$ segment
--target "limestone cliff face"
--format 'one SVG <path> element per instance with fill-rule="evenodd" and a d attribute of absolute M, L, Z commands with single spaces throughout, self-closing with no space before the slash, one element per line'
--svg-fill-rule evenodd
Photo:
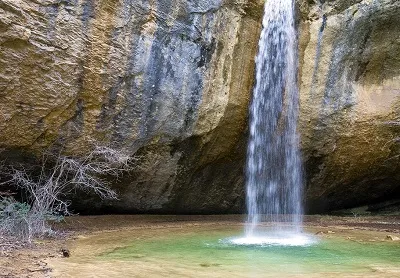
<path fill-rule="evenodd" d="M 308 180 L 306 192 L 310 209 L 317 211 L 355 206 L 398 196 L 400 192 L 400 34 L 400 2 L 396 0 L 368 1 L 353 0 L 355 1 L 320 1 L 326 3 L 309 5 L 301 22 L 300 57 L 301 73 L 300 77 L 301 101 L 300 129 L 302 134 L 303 150 Z"/>
<path fill-rule="evenodd" d="M 243 187 L 244 145 L 248 104 L 253 81 L 253 71 L 262 14 L 262 1 L 191 0 L 187 1 L 145 0 L 60 0 L 0 0 L 0 146 L 3 150 L 2 157 L 8 159 L 26 154 L 39 154 L 50 146 L 63 145 L 64 153 L 81 154 L 97 144 L 122 149 L 141 158 L 137 171 L 117 183 L 120 201 L 108 205 L 113 209 L 131 211 L 147 211 L 210 212 L 239 211 L 243 204 Z M 93 210 L 108 204 L 91 201 L 90 206 Z"/>
<path fill-rule="evenodd" d="M 243 171 L 246 149 L 247 111 L 253 83 L 254 64 L 263 10 L 263 0 L 138 0 L 0 0 L 0 157 L 9 161 L 23 158 L 24 162 L 52 146 L 63 146 L 64 152 L 79 155 L 97 144 L 122 149 L 141 158 L 137 169 L 114 183 L 121 200 L 114 202 L 100 202 L 90 196 L 79 196 L 75 206 L 91 211 L 161 212 L 202 213 L 241 212 L 244 208 Z M 400 2 L 395 0 L 370 1 L 344 0 L 314 2 L 298 0 L 298 8 L 301 103 L 300 127 L 307 179 L 306 195 L 310 209 L 318 211 L 371 202 L 399 193 L 400 169 L 400 57 Z"/>

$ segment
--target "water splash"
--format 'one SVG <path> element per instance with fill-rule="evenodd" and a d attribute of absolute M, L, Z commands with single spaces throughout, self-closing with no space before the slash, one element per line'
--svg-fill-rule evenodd
<path fill-rule="evenodd" d="M 278 233 L 280 234 L 270 234 L 267 236 L 252 236 L 246 237 L 234 238 L 229 241 L 230 244 L 237 245 L 263 246 L 269 247 L 270 246 L 309 246 L 317 243 L 317 239 L 308 235 L 290 233 L 286 234 Z"/>
<path fill-rule="evenodd" d="M 280 222 L 285 222 L 284 231 L 297 233 L 301 232 L 302 214 L 302 177 L 301 162 L 299 150 L 299 137 L 297 133 L 298 105 L 297 66 L 297 39 L 294 24 L 294 0 L 268 0 L 265 5 L 263 24 L 263 28 L 259 42 L 259 52 L 256 58 L 256 81 L 250 111 L 250 134 L 247 158 L 247 186 L 248 226 L 246 233 L 246 238 L 258 238 L 262 231 L 258 228 L 260 223 L 265 221 Z"/>

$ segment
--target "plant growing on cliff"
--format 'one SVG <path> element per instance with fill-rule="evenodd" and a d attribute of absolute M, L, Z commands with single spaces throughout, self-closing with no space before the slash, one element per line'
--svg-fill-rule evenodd
<path fill-rule="evenodd" d="M 82 157 L 72 157 L 60 155 L 56 156 L 48 154 L 43 156 L 39 175 L 34 175 L 32 171 L 28 171 L 22 167 L 18 168 L 12 167 L 9 171 L 10 178 L 6 183 L 18 185 L 16 186 L 26 193 L 27 199 L 25 203 L 21 203 L 10 197 L 3 197 L 0 201 L 0 233 L 8 235 L 16 236 L 30 242 L 34 237 L 40 237 L 53 233 L 50 227 L 47 223 L 48 220 L 61 220 L 62 216 L 71 214 L 68 209 L 70 204 L 68 197 L 77 190 L 89 192 L 93 192 L 103 199 L 116 199 L 117 195 L 115 191 L 110 188 L 106 176 L 112 176 L 117 177 L 121 173 L 132 169 L 134 164 L 133 161 L 134 158 L 120 151 L 107 147 L 100 147 L 96 146 L 90 153 Z"/>

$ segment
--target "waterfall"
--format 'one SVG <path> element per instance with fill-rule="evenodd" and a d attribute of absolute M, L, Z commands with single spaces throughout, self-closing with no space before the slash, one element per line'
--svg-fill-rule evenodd
<path fill-rule="evenodd" d="M 256 60 L 256 81 L 250 111 L 250 136 L 248 145 L 246 177 L 248 217 L 249 224 L 246 233 L 247 238 L 253 236 L 258 232 L 259 223 L 264 221 L 285 222 L 285 231 L 300 232 L 302 219 L 302 171 L 299 147 L 299 137 L 297 133 L 297 123 L 299 106 L 297 80 L 297 69 L 298 65 L 297 50 L 297 38 L 294 23 L 294 0 L 268 0 L 265 4 L 263 23 L 263 28 L 259 42 L 259 50 Z"/>

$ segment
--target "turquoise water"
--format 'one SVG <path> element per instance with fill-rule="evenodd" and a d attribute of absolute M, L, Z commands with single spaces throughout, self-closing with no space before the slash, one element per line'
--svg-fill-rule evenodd
<path fill-rule="evenodd" d="M 400 268 L 400 245 L 393 242 L 359 242 L 341 238 L 321 238 L 314 243 L 306 246 L 252 245 L 247 246 L 232 244 L 231 239 L 242 236 L 240 232 L 227 228 L 210 229 L 187 232 L 169 230 L 165 233 L 159 233 L 155 236 L 142 237 L 128 242 L 125 246 L 101 253 L 98 258 L 102 260 L 111 260 L 139 262 L 143 263 L 155 261 L 169 265 L 175 265 L 187 269 L 203 268 L 216 274 L 229 272 L 237 275 L 262 277 L 278 275 L 297 274 L 306 276 L 310 274 L 361 273 L 373 273 L 382 268 Z"/>

